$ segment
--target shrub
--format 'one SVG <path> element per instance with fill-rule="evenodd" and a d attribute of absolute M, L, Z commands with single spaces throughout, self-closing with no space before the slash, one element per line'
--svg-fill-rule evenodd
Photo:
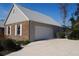
<path fill-rule="evenodd" d="M 2 45 L 1 44 L 2 40 L 0 40 L 0 51 L 4 50 Z"/>
<path fill-rule="evenodd" d="M 65 32 L 61 31 L 63 32 L 58 32 L 57 34 L 59 38 L 65 38 Z"/>
<path fill-rule="evenodd" d="M 29 40 L 25 41 L 18 41 L 11 39 L 3 39 L 5 40 L 0 40 L 0 51 L 5 50 L 12 51 L 16 51 L 22 48 L 21 45 L 25 45 L 31 42 Z"/>
<path fill-rule="evenodd" d="M 15 50 L 20 49 L 22 48 L 18 45 L 16 45 L 16 43 L 11 39 L 5 39 L 7 40 L 2 40 L 1 44 L 5 50 Z"/>
<path fill-rule="evenodd" d="M 73 30 L 69 36 L 67 37 L 70 39 L 75 40 L 79 40 L 79 30 Z"/>
<path fill-rule="evenodd" d="M 16 44 L 19 45 L 26 45 L 31 42 L 28 40 L 25 41 L 16 41 Z"/>

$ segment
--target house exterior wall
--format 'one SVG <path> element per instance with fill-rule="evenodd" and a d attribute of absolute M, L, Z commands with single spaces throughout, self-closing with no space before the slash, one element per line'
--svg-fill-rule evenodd
<path fill-rule="evenodd" d="M 4 28 L 0 27 L 0 39 L 4 39 Z"/>
<path fill-rule="evenodd" d="M 35 40 L 35 27 L 38 26 L 42 26 L 50 28 L 53 30 L 52 35 L 53 36 L 49 38 L 57 38 L 56 33 L 62 28 L 60 28 L 56 26 L 45 24 L 32 21 L 28 22 L 29 21 L 23 21 L 25 22 L 20 22 L 11 24 L 5 25 L 5 37 L 8 38 L 9 38 L 22 41 L 24 40 L 28 40 L 33 41 Z M 22 24 L 22 36 L 16 35 L 15 37 L 15 25 L 19 25 L 17 24 Z M 6 35 L 6 28 L 7 26 L 11 26 L 11 35 Z"/>
<path fill-rule="evenodd" d="M 11 24 L 5 25 L 5 37 L 8 38 L 9 38 L 22 41 L 25 40 L 29 40 L 29 22 L 27 21 L 23 21 L 25 22 L 20 22 Z M 19 25 L 17 24 L 22 24 L 22 36 L 16 35 L 15 34 L 15 25 Z M 7 26 L 11 26 L 11 35 L 6 35 L 6 28 Z"/>

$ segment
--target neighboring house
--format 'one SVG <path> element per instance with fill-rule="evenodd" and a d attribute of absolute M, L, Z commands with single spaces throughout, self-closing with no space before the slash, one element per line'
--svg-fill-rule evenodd
<path fill-rule="evenodd" d="M 30 40 L 31 41 L 43 39 L 47 39 L 56 38 L 56 32 L 58 32 L 58 31 L 61 27 L 61 25 L 57 22 L 51 18 L 50 17 L 38 12 L 28 9 L 18 5 L 14 4 L 14 5 L 11 10 L 9 14 L 5 23 L 5 32 L 6 38 L 9 38 L 19 40 Z"/>
<path fill-rule="evenodd" d="M 4 21 L 1 20 L 0 23 L 0 39 L 3 39 L 4 37 Z"/>

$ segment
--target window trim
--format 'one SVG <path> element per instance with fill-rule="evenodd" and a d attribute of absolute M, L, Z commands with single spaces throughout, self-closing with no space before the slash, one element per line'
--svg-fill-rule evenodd
<path fill-rule="evenodd" d="M 19 24 L 20 28 L 20 34 L 17 33 L 17 29 L 18 31 L 17 27 L 18 25 L 16 23 L 15 28 L 15 36 L 20 35 L 18 36 L 22 36 L 22 24 Z"/>
<path fill-rule="evenodd" d="M 8 35 L 8 26 L 6 26 L 6 35 Z"/>
<path fill-rule="evenodd" d="M 22 24 L 20 24 L 20 36 L 22 36 Z"/>
<path fill-rule="evenodd" d="M 11 25 L 10 26 L 6 26 L 6 35 L 11 35 Z M 8 31 L 10 31 L 8 32 Z M 9 28 L 10 28 L 10 29 Z M 9 33 L 10 32 L 10 33 Z"/>
<path fill-rule="evenodd" d="M 15 37 L 17 34 L 17 25 L 15 25 Z"/>

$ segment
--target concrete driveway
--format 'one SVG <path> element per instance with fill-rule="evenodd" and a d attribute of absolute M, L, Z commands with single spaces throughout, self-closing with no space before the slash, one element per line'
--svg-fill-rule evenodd
<path fill-rule="evenodd" d="M 12 53 L 7 55 L 8 56 L 79 56 L 79 40 L 74 40 L 60 39 L 53 39 L 51 40 L 47 40 L 41 41 L 33 42 L 28 45 L 25 46 L 22 50 L 15 52 Z"/>

